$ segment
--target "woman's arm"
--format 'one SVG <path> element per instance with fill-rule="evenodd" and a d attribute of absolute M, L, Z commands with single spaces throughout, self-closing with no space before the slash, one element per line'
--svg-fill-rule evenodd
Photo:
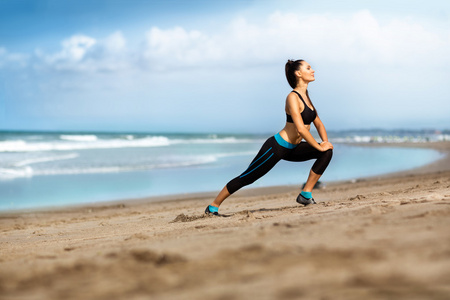
<path fill-rule="evenodd" d="M 320 119 L 318 115 L 313 122 L 314 126 L 316 127 L 317 131 L 323 142 L 328 142 L 328 139 L 326 130 L 324 125 Z"/>
<path fill-rule="evenodd" d="M 321 145 L 321 146 L 324 150 L 333 149 L 334 147 L 328 140 L 327 133 L 325 127 L 319 117 L 317 116 L 313 122 L 323 142 L 319 144 Z"/>
<path fill-rule="evenodd" d="M 325 151 L 321 145 L 317 143 L 317 142 L 306 127 L 301 116 L 300 111 L 301 110 L 299 102 L 297 99 L 295 94 L 290 93 L 287 98 L 287 106 L 296 128 L 299 133 L 305 140 L 309 144 L 315 148 L 320 151 Z"/>

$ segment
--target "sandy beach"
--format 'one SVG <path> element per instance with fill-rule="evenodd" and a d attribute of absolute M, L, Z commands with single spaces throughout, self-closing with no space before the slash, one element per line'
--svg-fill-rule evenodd
<path fill-rule="evenodd" d="M 210 217 L 202 214 L 213 194 L 187 195 L 160 200 L 145 199 L 71 208 L 7 213 L 0 214 L 0 299 L 287 299 L 450 299 L 450 142 L 391 145 L 397 146 L 434 148 L 447 154 L 444 159 L 419 169 L 350 181 L 330 183 L 323 189 L 313 192 L 318 204 L 305 207 L 296 204 L 295 199 L 301 189 L 292 186 L 243 190 L 230 197 L 220 209 L 221 217 Z"/>

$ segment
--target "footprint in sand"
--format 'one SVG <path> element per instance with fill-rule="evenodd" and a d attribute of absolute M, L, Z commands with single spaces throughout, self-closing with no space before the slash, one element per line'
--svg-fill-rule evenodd
<path fill-rule="evenodd" d="M 429 201 L 444 200 L 445 195 L 438 193 L 433 193 L 428 195 L 424 198 Z"/>
<path fill-rule="evenodd" d="M 357 200 L 361 200 L 366 198 L 366 196 L 362 195 L 356 195 L 355 197 L 351 197 L 347 199 L 351 201 Z"/>
<path fill-rule="evenodd" d="M 141 233 L 137 233 L 127 238 L 125 238 L 125 242 L 126 241 L 134 239 L 143 240 L 147 240 L 151 238 L 147 235 Z"/>
<path fill-rule="evenodd" d="M 235 215 L 242 215 L 243 217 L 238 220 L 252 220 L 257 219 L 254 214 L 250 211 L 249 210 L 245 210 L 245 211 L 240 212 Z"/>
<path fill-rule="evenodd" d="M 178 215 L 171 221 L 168 223 L 186 222 L 190 222 L 195 221 L 201 219 L 212 217 L 217 217 L 215 216 L 210 216 L 205 214 L 198 216 L 189 216 L 182 213 Z"/>

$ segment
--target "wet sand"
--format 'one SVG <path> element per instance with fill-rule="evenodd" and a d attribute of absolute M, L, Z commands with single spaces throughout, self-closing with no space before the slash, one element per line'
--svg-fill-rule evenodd
<path fill-rule="evenodd" d="M 313 192 L 318 205 L 300 206 L 294 201 L 300 189 L 290 186 L 240 191 L 228 199 L 220 209 L 222 217 L 209 217 L 202 214 L 212 195 L 186 195 L 177 199 L 126 201 L 118 203 L 52 210 L 0 214 L 0 299 L 284 299 L 450 299 L 450 154 L 450 142 L 422 144 L 418 146 L 437 149 L 448 154 L 442 160 L 420 169 L 347 182 L 329 183 L 326 188 Z"/>

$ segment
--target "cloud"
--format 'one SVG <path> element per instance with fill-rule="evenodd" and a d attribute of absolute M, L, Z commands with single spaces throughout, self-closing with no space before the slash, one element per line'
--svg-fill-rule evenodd
<path fill-rule="evenodd" d="M 84 35 L 75 35 L 61 42 L 62 48 L 58 53 L 48 54 L 39 49 L 35 51 L 37 59 L 36 67 L 45 67 L 56 70 L 73 71 L 86 71 L 90 72 L 105 71 L 114 71 L 122 69 L 128 65 L 130 58 L 125 56 L 126 48 L 126 41 L 121 32 L 117 31 L 104 39 L 100 40 Z"/>
<path fill-rule="evenodd" d="M 6 48 L 2 47 L 0 47 L 0 69 L 3 68 L 9 67 L 10 68 L 18 67 L 19 68 L 23 68 L 27 66 L 28 65 L 29 55 L 18 53 L 10 53 Z"/>
<path fill-rule="evenodd" d="M 92 49 L 97 43 L 96 39 L 83 35 L 75 35 L 71 37 L 62 41 L 62 48 L 59 52 L 52 54 L 46 54 L 39 50 L 36 50 L 37 57 L 41 59 L 45 64 L 53 67 L 58 70 L 75 69 L 82 70 L 86 70 L 85 61 L 83 61 L 86 57 L 89 51 L 92 51 Z"/>
<path fill-rule="evenodd" d="M 88 50 L 96 44 L 96 40 L 90 37 L 82 35 L 76 35 L 62 42 L 63 50 L 52 57 L 53 60 L 68 60 L 72 61 L 77 62 L 83 59 L 86 54 Z"/>
<path fill-rule="evenodd" d="M 189 31 L 179 27 L 165 30 L 153 27 L 146 35 L 147 47 L 143 55 L 153 67 L 206 65 L 219 66 L 235 66 L 273 63 L 289 57 L 306 57 L 327 62 L 343 62 L 355 64 L 369 64 L 374 63 L 386 65 L 409 65 L 413 62 L 426 58 L 428 63 L 437 64 L 449 64 L 450 59 L 447 53 L 450 48 L 450 30 L 440 32 L 435 28 L 407 19 L 393 19 L 386 24 L 382 24 L 367 9 L 346 17 L 326 14 L 305 16 L 297 14 L 276 12 L 271 15 L 260 25 L 253 24 L 244 18 L 234 20 L 219 33 L 211 34 L 195 30 Z"/>
<path fill-rule="evenodd" d="M 120 53 L 125 50 L 126 46 L 126 41 L 121 32 L 117 31 L 118 32 L 115 32 L 109 36 L 103 41 L 102 40 L 102 44 L 106 52 L 113 53 L 115 54 Z"/>
<path fill-rule="evenodd" d="M 450 28 L 420 20 L 404 18 L 381 22 L 366 9 L 350 15 L 322 14 L 307 15 L 291 13 L 274 12 L 260 20 L 249 20 L 245 18 L 237 18 L 224 25 L 219 31 L 211 32 L 207 29 L 199 30 L 188 30 L 180 26 L 166 29 L 152 27 L 144 36 L 140 47 L 129 49 L 122 33 L 118 30 L 102 40 L 84 35 L 75 35 L 64 40 L 60 51 L 49 55 L 40 50 L 36 50 L 36 62 L 38 66 L 59 70 L 98 72 L 111 72 L 129 69 L 134 70 L 174 70 L 186 68 L 207 68 L 211 67 L 236 68 L 277 63 L 288 58 L 301 58 L 328 63 L 344 63 L 358 65 L 410 66 L 423 59 L 433 66 L 450 66 L 450 58 L 447 54 L 450 48 Z M 4 53 L 0 52 L 0 64 L 14 59 L 10 54 L 6 60 Z"/>
<path fill-rule="evenodd" d="M 222 52 L 221 45 L 216 42 L 214 38 L 197 30 L 188 31 L 181 27 L 176 27 L 172 29 L 164 30 L 154 27 L 147 32 L 142 55 L 143 60 L 147 63 L 150 68 L 163 69 L 168 68 L 192 66 L 197 66 L 202 67 L 202 63 L 207 63 L 220 61 L 224 56 Z"/>

